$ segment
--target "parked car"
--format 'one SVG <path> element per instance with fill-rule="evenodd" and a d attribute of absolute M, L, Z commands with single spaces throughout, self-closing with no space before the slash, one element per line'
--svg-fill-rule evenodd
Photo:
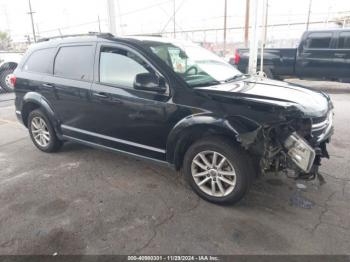
<path fill-rule="evenodd" d="M 312 31 L 308 31 L 303 34 L 298 48 L 269 48 L 264 50 L 264 71 L 269 78 L 280 79 L 294 77 L 304 79 L 327 80 L 334 80 L 344 82 L 350 82 L 350 29 L 332 29 L 334 30 Z M 237 49 L 235 56 L 230 63 L 235 64 L 240 71 L 246 72 L 248 66 L 249 56 L 249 49 Z M 258 65 L 260 62 L 260 56 L 258 59 Z"/>
<path fill-rule="evenodd" d="M 187 180 L 197 194 L 208 201 L 223 204 L 237 202 L 245 195 L 257 174 L 271 171 L 280 172 L 287 171 L 296 178 L 315 179 L 322 157 L 328 157 L 326 146 L 333 132 L 332 117 L 332 103 L 328 95 L 296 85 L 245 75 L 211 52 L 192 43 L 156 37 L 115 38 L 107 33 L 58 39 L 48 39 L 32 46 L 26 53 L 10 81 L 15 87 L 15 101 L 17 118 L 28 128 L 31 139 L 36 147 L 45 152 L 57 151 L 65 141 L 72 141 L 99 148 L 122 153 L 168 165 L 178 170 L 182 169 Z"/>
<path fill-rule="evenodd" d="M 10 83 L 10 77 L 16 68 L 22 56 L 22 54 L 21 53 L 11 52 L 0 52 L 0 93 L 11 92 L 13 91 L 13 87 Z"/>

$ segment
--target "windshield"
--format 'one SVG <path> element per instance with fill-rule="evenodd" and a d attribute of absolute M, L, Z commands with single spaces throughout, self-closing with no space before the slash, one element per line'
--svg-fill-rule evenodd
<path fill-rule="evenodd" d="M 186 81 L 188 85 L 192 87 L 201 86 L 205 86 L 219 84 L 235 79 L 237 76 L 241 76 L 243 74 L 231 65 L 219 57 L 207 50 L 194 44 L 181 45 L 169 43 L 151 42 L 149 46 L 153 53 L 154 53 L 173 69 L 173 71 Z"/>

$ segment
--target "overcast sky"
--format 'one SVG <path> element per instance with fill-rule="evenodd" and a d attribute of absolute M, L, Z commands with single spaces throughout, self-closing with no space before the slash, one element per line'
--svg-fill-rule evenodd
<path fill-rule="evenodd" d="M 62 34 L 83 33 L 90 31 L 98 31 L 98 17 L 100 17 L 102 31 L 107 31 L 107 13 L 106 0 L 31 0 L 34 13 L 35 27 L 41 36 L 59 35 L 59 29 Z M 134 34 L 172 31 L 173 24 L 171 18 L 173 11 L 173 0 L 115 0 L 117 20 L 117 31 L 121 34 Z M 214 28 L 223 28 L 224 0 L 176 0 L 176 30 L 184 30 Z M 9 32 L 15 41 L 24 40 L 24 35 L 31 34 L 31 27 L 30 18 L 28 14 L 28 0 L 0 0 L 0 30 Z M 269 0 L 269 24 L 301 22 L 306 22 L 309 0 Z M 313 0 L 311 21 L 325 21 L 339 15 L 339 12 L 346 12 L 350 16 L 350 0 Z M 244 25 L 245 0 L 228 0 L 228 27 L 239 27 Z M 269 31 L 269 35 L 273 34 L 280 37 L 291 37 L 295 35 L 299 35 L 304 26 L 299 27 L 291 27 L 289 31 L 284 28 L 273 28 Z M 217 37 L 221 38 L 222 33 L 208 32 L 210 38 Z M 232 38 L 236 37 L 233 30 L 228 36 Z"/>

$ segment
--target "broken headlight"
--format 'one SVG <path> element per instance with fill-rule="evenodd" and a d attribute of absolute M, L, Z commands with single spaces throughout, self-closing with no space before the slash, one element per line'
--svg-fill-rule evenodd
<path fill-rule="evenodd" d="M 292 161 L 300 168 L 305 172 L 308 173 L 310 170 L 313 164 L 315 157 L 316 154 L 313 148 L 301 137 L 295 132 L 288 136 L 284 143 L 285 148 L 288 150 L 287 152 Z"/>

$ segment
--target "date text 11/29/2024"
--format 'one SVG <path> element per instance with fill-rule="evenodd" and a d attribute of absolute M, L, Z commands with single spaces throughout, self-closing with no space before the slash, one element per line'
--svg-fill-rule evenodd
<path fill-rule="evenodd" d="M 174 255 L 157 255 L 153 256 L 151 255 L 147 255 L 145 256 L 129 256 L 127 257 L 127 261 L 220 261 L 220 259 L 218 256 L 202 255 L 193 256 L 193 255 L 188 256 Z"/>

